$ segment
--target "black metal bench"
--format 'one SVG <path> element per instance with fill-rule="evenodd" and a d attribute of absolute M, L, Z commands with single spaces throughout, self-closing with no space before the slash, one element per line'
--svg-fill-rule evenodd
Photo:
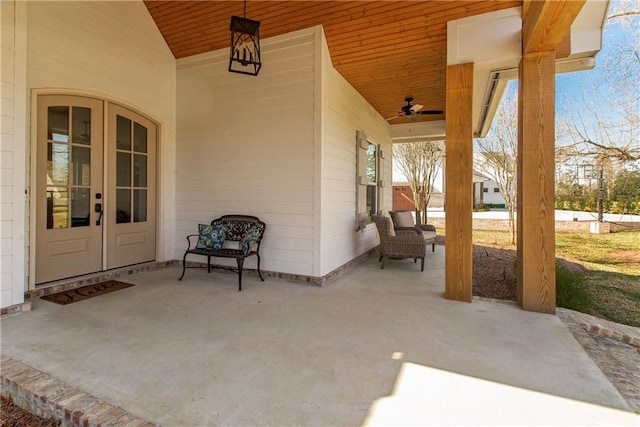
<path fill-rule="evenodd" d="M 257 273 L 261 280 L 264 281 L 260 268 L 260 255 L 259 253 L 260 245 L 265 229 L 265 223 L 255 216 L 241 215 L 225 215 L 212 221 L 211 226 L 224 226 L 224 242 L 234 242 L 233 245 L 238 245 L 237 248 L 227 246 L 219 248 L 204 248 L 200 247 L 191 240 L 195 237 L 199 238 L 200 234 L 192 234 L 187 236 L 188 246 L 183 258 L 183 272 L 179 279 L 181 281 L 185 274 L 186 268 L 194 268 L 186 266 L 186 261 L 187 255 L 191 254 L 203 256 L 207 257 L 207 268 L 209 273 L 212 267 L 211 260 L 212 257 L 230 258 L 235 258 L 237 263 L 237 268 L 222 266 L 217 266 L 229 269 L 238 273 L 239 292 L 242 288 L 242 280 L 243 266 L 245 258 L 252 256 L 256 256 L 257 260 Z M 252 239 L 243 249 L 243 242 L 250 231 Z"/>

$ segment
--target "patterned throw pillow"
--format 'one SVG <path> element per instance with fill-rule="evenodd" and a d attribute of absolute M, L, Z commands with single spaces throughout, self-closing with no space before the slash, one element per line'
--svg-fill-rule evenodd
<path fill-rule="evenodd" d="M 213 226 L 205 224 L 199 224 L 198 226 L 199 234 L 198 241 L 195 248 L 204 249 L 222 249 L 225 237 L 225 228 L 223 225 L 219 225 Z"/>
<path fill-rule="evenodd" d="M 248 229 L 243 238 L 241 242 L 241 246 L 242 250 L 245 255 L 252 251 L 256 249 L 258 240 L 260 237 L 261 231 L 257 227 L 253 226 Z"/>

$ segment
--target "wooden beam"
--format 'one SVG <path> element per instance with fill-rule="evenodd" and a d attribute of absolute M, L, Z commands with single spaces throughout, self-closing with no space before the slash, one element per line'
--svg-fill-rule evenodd
<path fill-rule="evenodd" d="M 523 10 L 523 17 L 522 40 L 523 54 L 553 50 L 560 44 L 570 30 L 571 25 L 587 0 L 558 1 L 560 0 L 537 0 L 528 2 Z"/>
<path fill-rule="evenodd" d="M 555 55 L 556 59 L 567 58 L 571 53 L 571 32 L 568 32 L 556 48 Z"/>
<path fill-rule="evenodd" d="M 522 58 L 519 70 L 519 97 L 517 191 L 517 301 L 523 309 L 538 312 L 555 313 L 556 292 L 555 283 L 555 265 L 554 170 L 555 119 L 554 114 L 555 50 L 546 52 L 525 54 Z"/>
<path fill-rule="evenodd" d="M 473 63 L 447 66 L 446 91 L 446 106 L 447 110 L 446 129 L 446 159 L 445 178 L 446 198 L 446 215 L 445 230 L 446 236 L 445 259 L 445 298 L 459 301 L 472 302 L 472 209 L 473 203 L 472 172 L 473 168 L 472 161 L 472 104 L 473 82 Z"/>

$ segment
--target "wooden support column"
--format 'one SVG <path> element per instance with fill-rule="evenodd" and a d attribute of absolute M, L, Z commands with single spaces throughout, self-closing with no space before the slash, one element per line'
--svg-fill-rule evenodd
<path fill-rule="evenodd" d="M 518 166 L 517 171 L 517 299 L 521 307 L 526 310 L 549 313 L 555 313 L 556 301 L 555 285 L 554 192 L 554 148 L 555 140 L 554 107 L 555 51 L 548 52 L 524 54 L 520 64 L 519 92 Z"/>
<path fill-rule="evenodd" d="M 570 26 L 584 5 L 585 0 L 567 1 L 540 0 L 534 1 L 524 0 L 523 5 L 522 54 L 519 70 L 517 192 L 517 301 L 523 309 L 538 312 L 555 313 L 556 305 L 554 181 L 555 177 L 554 155 L 555 141 L 555 67 L 556 51 L 563 56 L 568 55 Z"/>
<path fill-rule="evenodd" d="M 473 63 L 447 66 L 446 87 L 446 104 L 447 108 L 446 131 L 446 160 L 445 176 L 446 200 L 446 221 L 445 230 L 446 236 L 445 259 L 445 298 L 459 301 L 472 302 L 472 217 L 473 195 L 472 170 L 473 170 L 472 121 Z"/>

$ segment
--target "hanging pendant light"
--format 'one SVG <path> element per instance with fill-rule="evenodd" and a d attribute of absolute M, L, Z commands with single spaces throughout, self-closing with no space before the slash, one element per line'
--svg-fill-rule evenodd
<path fill-rule="evenodd" d="M 230 26 L 231 35 L 230 58 L 228 71 L 233 72 L 257 76 L 261 67 L 259 31 L 260 22 L 246 18 L 246 0 L 244 1 L 244 17 L 232 16 Z"/>

